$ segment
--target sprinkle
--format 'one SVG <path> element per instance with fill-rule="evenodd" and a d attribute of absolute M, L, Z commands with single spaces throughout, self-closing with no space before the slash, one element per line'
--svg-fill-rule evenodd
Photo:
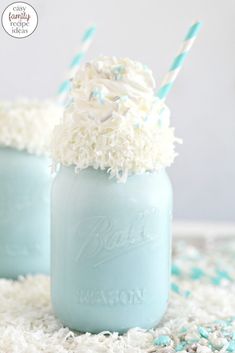
<path fill-rule="evenodd" d="M 217 285 L 215 286 L 219 286 L 221 283 L 221 277 L 212 277 L 211 280 L 212 284 Z"/>
<path fill-rule="evenodd" d="M 180 290 L 178 285 L 175 283 L 171 283 L 171 288 L 173 292 L 180 294 Z"/>
<path fill-rule="evenodd" d="M 119 66 L 115 66 L 112 70 L 113 73 L 115 77 L 115 80 L 121 80 L 125 72 L 125 67 L 122 65 L 117 65 Z"/>
<path fill-rule="evenodd" d="M 172 275 L 176 276 L 180 276 L 182 274 L 181 270 L 177 265 L 173 264 L 172 267 L 172 271 L 171 269 Z"/>
<path fill-rule="evenodd" d="M 204 271 L 199 268 L 195 267 L 193 269 L 192 267 L 191 274 L 191 278 L 194 280 L 200 279 L 201 278 L 205 275 Z"/>
<path fill-rule="evenodd" d="M 185 298 L 187 298 L 191 295 L 191 291 L 187 290 L 186 291 L 185 290 L 183 294 Z"/>
<path fill-rule="evenodd" d="M 223 270 L 217 269 L 216 272 L 218 276 L 222 279 L 232 280 L 232 279 L 226 270 Z"/>
<path fill-rule="evenodd" d="M 229 352 L 235 352 L 235 340 L 234 340 L 230 341 L 230 342 L 226 350 Z"/>
<path fill-rule="evenodd" d="M 171 341 L 170 337 L 166 335 L 162 335 L 158 337 L 154 340 L 154 344 L 160 346 L 166 346 L 170 345 Z"/>
<path fill-rule="evenodd" d="M 198 331 L 201 336 L 202 337 L 208 339 L 209 332 L 208 334 L 208 332 L 204 327 L 200 326 L 198 327 Z"/>
<path fill-rule="evenodd" d="M 182 342 L 178 344 L 175 349 L 176 352 L 184 350 L 185 346 L 186 346 L 186 342 Z"/>
<path fill-rule="evenodd" d="M 185 327 L 183 327 L 180 329 L 180 333 L 187 333 L 188 331 L 189 330 Z"/>
<path fill-rule="evenodd" d="M 102 91 L 103 90 L 101 90 L 98 88 L 94 88 L 91 92 L 90 97 L 89 95 L 89 100 L 92 100 L 94 98 L 98 100 L 99 102 L 99 103 L 103 104 L 104 102 L 104 95 Z"/>

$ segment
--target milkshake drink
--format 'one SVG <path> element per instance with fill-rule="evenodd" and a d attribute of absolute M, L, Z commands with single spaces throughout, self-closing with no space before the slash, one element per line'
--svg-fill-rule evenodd
<path fill-rule="evenodd" d="M 173 146 L 178 140 L 174 135 L 174 129 L 169 126 L 169 109 L 155 95 L 155 83 L 152 73 L 148 67 L 126 58 L 120 59 L 113 57 L 99 57 L 79 70 L 74 78 L 70 105 L 66 108 L 62 122 L 54 130 L 52 141 L 52 154 L 54 161 L 61 165 L 52 186 L 51 270 L 52 302 L 55 313 L 65 325 L 80 331 L 99 332 L 105 330 L 123 332 L 132 327 L 150 328 L 160 321 L 167 307 L 169 285 L 171 249 L 172 192 L 170 181 L 164 168 L 172 164 L 176 154 Z"/>
<path fill-rule="evenodd" d="M 50 215 L 50 188 L 52 179 L 49 167 L 51 163 L 48 157 L 51 133 L 61 114 L 61 109 L 51 102 L 44 102 L 21 100 L 13 102 L 0 102 L 0 277 L 14 278 L 31 273 L 49 273 Z"/>

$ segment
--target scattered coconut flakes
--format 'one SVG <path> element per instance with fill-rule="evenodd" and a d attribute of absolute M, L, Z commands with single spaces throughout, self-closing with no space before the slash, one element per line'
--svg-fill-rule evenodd
<path fill-rule="evenodd" d="M 30 153 L 38 155 L 49 155 L 51 136 L 52 130 L 59 121 L 62 115 L 62 108 L 58 106 L 52 101 L 42 101 L 22 99 L 12 102 L 6 101 L 0 102 L 0 145 L 2 146 L 15 148 L 19 150 L 26 150 Z"/>
<path fill-rule="evenodd" d="M 72 331 L 68 328 L 63 326 L 55 317 L 51 307 L 49 277 L 43 276 L 31 276 L 14 281 L 4 279 L 0 279 L 0 353 L 7 353 L 99 353 L 173 353 L 181 347 L 180 352 L 202 353 L 219 352 L 227 352 L 235 336 L 235 268 L 234 264 L 235 246 L 235 240 L 221 243 L 216 240 L 215 243 L 211 243 L 206 249 L 193 247 L 187 243 L 175 242 L 174 262 L 180 263 L 183 270 L 188 274 L 195 260 L 194 256 L 185 256 L 191 253 L 193 248 L 200 253 L 200 258 L 197 259 L 198 267 L 202 268 L 206 273 L 217 266 L 215 259 L 219 260 L 229 272 L 232 279 L 227 286 L 218 286 L 213 284 L 208 277 L 196 281 L 183 275 L 173 279 L 183 291 L 187 289 L 191 290 L 191 296 L 186 297 L 171 291 L 169 306 L 166 314 L 158 327 L 147 331 L 139 328 L 133 328 L 123 335 L 105 332 L 95 335 L 89 333 L 81 334 Z M 154 340 L 161 335 L 168 335 L 171 339 L 170 346 L 162 347 L 154 345 Z M 208 333 L 208 340 L 200 336 L 202 326 Z"/>

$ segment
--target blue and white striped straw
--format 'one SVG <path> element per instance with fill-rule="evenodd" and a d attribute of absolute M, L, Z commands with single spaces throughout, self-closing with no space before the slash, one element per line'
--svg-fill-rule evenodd
<path fill-rule="evenodd" d="M 196 38 L 201 27 L 201 22 L 195 22 L 190 28 L 181 46 L 179 51 L 172 64 L 168 72 L 164 78 L 160 87 L 159 92 L 158 90 L 157 95 L 161 100 L 165 100 L 167 95 L 170 91 L 178 74 L 181 69 L 186 58 Z"/>
<path fill-rule="evenodd" d="M 71 62 L 65 79 L 60 86 L 58 92 L 58 102 L 63 105 L 66 103 L 66 100 L 71 87 L 71 81 L 73 78 L 81 63 L 81 62 L 85 55 L 93 39 L 96 30 L 95 26 L 90 26 L 92 27 L 87 28 L 83 35 L 82 40 L 80 51 L 75 55 Z"/>

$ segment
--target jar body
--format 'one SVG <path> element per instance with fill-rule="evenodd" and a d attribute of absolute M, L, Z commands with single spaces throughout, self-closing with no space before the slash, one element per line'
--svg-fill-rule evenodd
<path fill-rule="evenodd" d="M 16 278 L 21 275 L 40 273 L 48 274 L 50 265 L 50 197 L 51 177 L 49 167 L 50 162 L 48 158 L 32 155 L 24 151 L 19 151 L 15 149 L 1 147 L 0 150 L 0 277 L 12 278 Z"/>
<path fill-rule="evenodd" d="M 168 299 L 170 270 L 171 244 L 172 194 L 170 181 L 164 170 L 159 172 L 130 176 L 125 184 L 117 183 L 114 179 L 110 179 L 105 171 L 89 168 L 76 175 L 73 167 L 62 167 L 54 180 L 52 188 L 51 269 L 51 280 L 52 302 L 55 313 L 63 323 L 76 330 L 97 333 L 105 330 L 123 332 L 132 327 L 150 328 L 158 323 L 166 310 Z"/>

